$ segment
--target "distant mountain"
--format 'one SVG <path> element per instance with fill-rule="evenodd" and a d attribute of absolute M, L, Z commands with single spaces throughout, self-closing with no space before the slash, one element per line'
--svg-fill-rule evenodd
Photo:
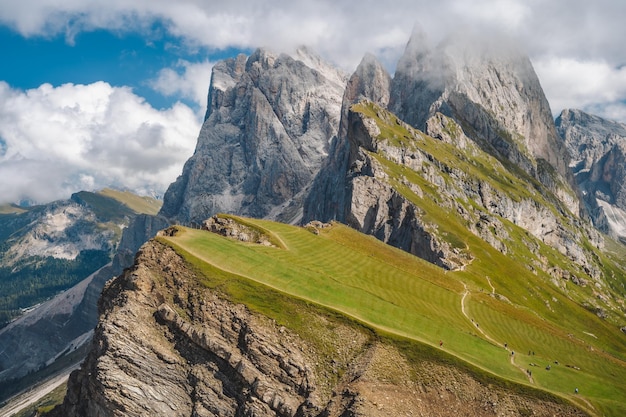
<path fill-rule="evenodd" d="M 584 200 L 595 226 L 601 231 L 626 242 L 626 125 L 612 121 L 577 110 L 564 109 L 556 120 L 556 126 L 559 133 L 562 137 L 572 158 L 571 167 L 577 182 L 584 196 Z"/>
<path fill-rule="evenodd" d="M 0 311 L 4 322 L 0 337 L 0 387 L 6 387 L 7 382 L 43 368 L 69 347 L 75 348 L 78 340 L 83 342 L 90 339 L 80 338 L 92 329 L 97 318 L 96 301 L 104 282 L 122 271 L 113 257 L 119 258 L 125 243 L 120 244 L 123 229 L 142 213 L 154 214 L 160 209 L 160 202 L 151 198 L 140 197 L 127 192 L 106 189 L 99 192 L 77 192 L 68 199 L 34 207 L 6 209 L 0 215 Z M 97 270 L 109 272 L 96 289 L 91 287 L 98 282 Z M 126 263 L 132 259 L 136 245 Z"/>

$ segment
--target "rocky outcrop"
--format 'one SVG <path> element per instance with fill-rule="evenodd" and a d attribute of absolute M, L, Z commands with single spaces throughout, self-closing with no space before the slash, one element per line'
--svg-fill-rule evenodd
<path fill-rule="evenodd" d="M 349 167 L 357 156 L 358 148 L 350 144 L 350 107 L 362 100 L 368 100 L 385 107 L 389 101 L 391 78 L 380 62 L 371 55 L 366 55 L 348 81 L 342 101 L 340 125 L 337 137 L 333 140 L 329 154 L 305 199 L 303 221 L 306 222 L 318 219 L 328 220 L 333 219 L 345 222 L 351 208 L 347 205 L 350 181 Z"/>
<path fill-rule="evenodd" d="M 569 158 L 566 148 L 557 135 L 547 101 L 528 58 L 514 49 L 503 49 L 490 43 L 478 46 L 469 44 L 466 40 L 450 39 L 433 49 L 428 47 L 424 35 L 417 31 L 411 39 L 392 79 L 372 56 L 366 56 L 349 80 L 344 97 L 339 135 L 306 201 L 303 221 L 335 219 L 445 268 L 460 268 L 472 259 L 460 242 L 451 242 L 444 238 L 434 225 L 424 221 L 423 211 L 407 193 L 423 198 L 420 186 L 406 179 L 389 178 L 373 154 L 414 171 L 440 193 L 434 198 L 443 209 L 459 215 L 471 231 L 502 252 L 507 253 L 507 232 L 502 219 L 526 229 L 535 237 L 552 246 L 598 278 L 598 268 L 581 243 L 588 239 L 596 246 L 602 246 L 602 238 L 579 218 L 579 196 L 571 185 L 575 182 L 567 165 Z M 496 157 L 490 164 L 488 176 L 495 177 L 509 171 L 523 177 L 518 186 L 528 190 L 528 195 L 507 193 L 482 173 L 470 173 L 457 166 L 460 161 L 484 158 L 485 153 Z M 456 147 L 462 156 L 457 162 L 440 159 L 436 150 L 426 151 L 413 144 L 421 141 L 424 133 L 442 143 L 440 153 L 448 145 Z M 369 110 L 350 111 L 360 99 Z M 410 192 L 400 192 L 398 187 L 407 187 Z"/>
<path fill-rule="evenodd" d="M 273 54 L 260 48 L 248 58 L 242 55 L 216 64 L 213 68 L 206 119 L 200 133 L 194 155 L 186 162 L 182 175 L 168 188 L 160 214 L 184 224 L 199 223 L 217 212 L 234 213 L 255 217 L 267 217 L 292 222 L 300 220 L 303 194 L 314 178 L 328 152 L 330 141 L 337 131 L 341 101 L 346 79 L 340 71 L 331 67 L 306 49 L 300 49 L 294 56 Z"/>
<path fill-rule="evenodd" d="M 172 249 L 152 240 L 140 249 L 135 266 L 106 286 L 100 302 L 101 318 L 95 333 L 92 349 L 81 369 L 71 374 L 64 404 L 52 411 L 51 416 L 88 417 L 168 415 L 173 416 L 361 416 L 404 415 L 408 413 L 447 416 L 469 415 L 482 416 L 500 415 L 581 416 L 586 415 L 563 403 L 510 392 L 491 384 L 486 385 L 470 375 L 447 365 L 425 360 L 419 363 L 412 362 L 393 344 L 377 337 L 373 332 L 332 315 L 308 309 L 306 325 L 317 329 L 316 337 L 325 343 L 310 343 L 306 336 L 242 305 L 227 301 L 219 292 L 200 285 L 200 279 Z"/>
<path fill-rule="evenodd" d="M 436 227 L 423 219 L 423 210 L 397 189 L 380 163 L 370 153 L 376 153 L 413 169 L 421 170 L 427 156 L 410 147 L 395 147 L 380 138 L 381 132 L 376 121 L 359 112 L 351 111 L 349 115 L 349 130 L 347 135 L 350 141 L 349 180 L 347 187 L 347 208 L 344 222 L 352 227 L 364 233 L 373 235 L 385 242 L 447 269 L 459 269 L 472 259 L 437 236 Z M 423 195 L 419 185 L 407 183 L 406 185 L 417 195 Z M 438 184 L 443 184 L 443 178 L 436 173 L 429 179 Z M 383 118 L 393 116 L 381 109 L 376 113 Z M 419 140 L 419 133 L 415 132 L 414 139 Z M 388 121 L 395 125 L 396 119 Z"/>
<path fill-rule="evenodd" d="M 408 43 L 404 54 L 399 61 L 392 85 L 389 109 L 405 122 L 429 134 L 426 123 L 437 111 L 452 118 L 463 127 L 467 135 L 485 150 L 499 158 L 508 160 L 538 180 L 560 199 L 574 215 L 579 215 L 579 199 L 573 188 L 574 182 L 568 167 L 569 155 L 556 133 L 549 105 L 529 59 L 513 45 L 502 46 L 501 40 L 478 39 L 467 35 L 449 38 L 433 49 L 428 46 L 426 36 L 417 29 Z"/>
<path fill-rule="evenodd" d="M 564 110 L 556 120 L 557 129 L 572 157 L 571 168 L 575 175 L 576 180 L 584 195 L 584 200 L 595 226 L 602 231 L 618 239 L 626 240 L 626 171 L 626 125 L 611 121 L 576 110 Z"/>
<path fill-rule="evenodd" d="M 306 200 L 303 218 L 305 222 L 318 219 L 325 221 L 333 219 L 347 224 L 364 233 L 373 235 L 385 242 L 414 254 L 440 266 L 450 269 L 461 267 L 466 261 L 456 256 L 446 256 L 452 252 L 449 246 L 428 232 L 428 226 L 421 220 L 420 209 L 406 199 L 388 182 L 383 169 L 367 152 L 377 152 L 382 145 L 377 139 L 381 132 L 374 120 L 351 110 L 351 106 L 360 102 L 374 103 L 381 110 L 389 103 L 391 78 L 381 64 L 372 55 L 367 55 L 361 62 L 347 84 L 342 106 L 342 117 L 338 137 L 333 144 L 332 151 L 320 172 Z M 398 150 L 386 147 L 387 152 L 394 153 Z M 410 160 L 416 156 L 412 153 L 404 159 Z"/>
<path fill-rule="evenodd" d="M 591 170 L 592 166 L 604 156 L 617 144 L 624 141 L 626 137 L 626 125 L 589 114 L 577 109 L 564 109 L 556 119 L 555 123 L 557 131 L 562 138 L 571 157 L 570 167 L 576 175 L 587 173 Z"/>

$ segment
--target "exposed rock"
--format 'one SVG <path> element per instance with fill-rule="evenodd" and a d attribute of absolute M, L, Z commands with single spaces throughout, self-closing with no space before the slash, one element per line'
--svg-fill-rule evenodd
<path fill-rule="evenodd" d="M 303 194 L 314 178 L 328 152 L 330 141 L 337 131 L 342 96 L 346 79 L 340 71 L 331 67 L 306 49 L 300 49 L 294 56 L 282 55 L 277 56 L 260 48 L 248 58 L 243 55 L 217 63 L 213 68 L 206 119 L 200 133 L 194 154 L 185 164 L 182 175 L 171 185 L 165 195 L 161 214 L 184 224 L 198 223 L 219 212 L 278 219 L 292 223 L 300 219 Z"/>
<path fill-rule="evenodd" d="M 270 237 L 258 229 L 254 229 L 243 224 L 226 217 L 213 216 L 202 223 L 202 229 L 228 237 L 240 241 L 260 244 L 266 246 L 276 246 L 271 243 Z"/>
<path fill-rule="evenodd" d="M 493 187 L 491 180 L 472 176 L 412 144 L 423 140 L 423 134 L 400 121 L 394 115 L 370 102 L 363 102 L 357 105 L 368 110 L 353 110 L 348 113 L 347 149 L 334 156 L 345 158 L 345 162 L 333 161 L 330 165 L 335 168 L 345 166 L 347 175 L 335 174 L 333 178 L 345 178 L 342 187 L 343 202 L 337 202 L 332 206 L 319 204 L 320 198 L 311 198 L 305 210 L 305 220 L 316 218 L 324 221 L 335 219 L 445 268 L 457 269 L 471 261 L 472 256 L 464 252 L 463 245 L 454 246 L 433 226 L 422 220 L 422 210 L 399 192 L 380 164 L 371 154 L 375 153 L 397 164 L 401 164 L 414 171 L 438 190 L 437 204 L 453 213 L 458 213 L 469 224 L 468 228 L 501 252 L 507 253 L 508 233 L 500 219 L 505 219 L 521 227 L 543 242 L 553 247 L 586 269 L 592 277 L 598 278 L 599 271 L 582 245 L 581 230 L 586 232 L 585 237 L 598 246 L 602 246 L 602 238 L 598 233 L 583 225 L 579 218 L 565 210 L 558 214 L 542 203 L 536 190 L 527 197 L 512 196 L 500 188 Z M 469 140 L 460 126 L 444 115 L 437 113 L 427 121 L 430 129 L 442 142 L 458 146 L 468 158 L 480 156 L 481 150 Z M 394 139 L 381 134 L 381 129 L 391 131 L 393 127 L 400 127 L 405 136 L 395 144 Z M 402 183 L 421 198 L 420 187 L 406 180 Z M 321 178 L 310 196 L 317 196 L 328 190 L 317 191 L 317 186 L 324 183 L 328 184 L 332 179 Z M 493 159 L 491 170 L 505 172 L 505 166 Z M 466 208 L 462 202 L 472 202 Z M 477 206 L 484 210 L 471 208 Z"/>
<path fill-rule="evenodd" d="M 305 200 L 303 222 L 323 219 L 324 221 L 334 219 L 344 222 L 348 208 L 346 195 L 349 180 L 348 173 L 349 166 L 356 157 L 352 152 L 357 152 L 356 148 L 352 147 L 348 138 L 350 106 L 364 99 L 385 105 L 388 103 L 391 78 L 382 65 L 372 55 L 366 55 L 348 81 L 343 97 L 341 109 L 341 118 L 338 136 L 333 139 L 329 153 Z"/>
<path fill-rule="evenodd" d="M 557 131 L 564 140 L 568 151 L 572 158 L 570 164 L 572 169 L 576 175 L 589 171 L 595 163 L 608 153 L 617 143 L 623 142 L 626 137 L 626 125 L 612 121 L 574 109 L 564 109 L 555 121 Z"/>
<path fill-rule="evenodd" d="M 417 29 L 408 43 L 404 54 L 400 60 L 392 83 L 389 109 L 404 121 L 421 130 L 425 130 L 428 119 L 438 112 L 455 119 L 476 143 L 499 158 L 506 158 L 540 181 L 556 195 L 577 216 L 579 212 L 579 199 L 572 187 L 574 182 L 568 167 L 569 158 L 566 150 L 556 133 L 549 105 L 528 57 L 518 51 L 515 45 L 503 45 L 488 39 L 476 39 L 466 34 L 448 39 L 433 49 L 429 47 L 425 35 Z"/>
<path fill-rule="evenodd" d="M 316 324 L 326 339 L 322 350 L 307 342 L 298 333 L 240 305 L 222 299 L 218 293 L 200 285 L 200 281 L 172 249 L 153 241 L 146 244 L 138 254 L 136 265 L 108 284 L 100 301 L 101 318 L 95 333 L 92 350 L 82 368 L 71 375 L 64 404 L 51 412 L 51 416 L 88 417 L 168 415 L 173 416 L 372 416 L 418 414 L 445 416 L 471 415 L 480 416 L 502 415 L 581 416 L 585 414 L 563 403 L 521 395 L 479 382 L 471 376 L 448 365 L 431 362 L 412 363 L 394 346 L 375 337 L 371 332 L 337 319 L 312 312 L 307 322 Z"/>
<path fill-rule="evenodd" d="M 441 191 L 442 206 L 461 214 L 470 225 L 470 229 L 500 251 L 506 253 L 507 232 L 494 215 L 509 220 L 590 270 L 592 262 L 579 243 L 581 239 L 570 225 L 580 226 L 578 197 L 571 187 L 574 181 L 567 165 L 568 153 L 556 133 L 549 106 L 528 58 L 514 49 L 506 50 L 489 43 L 484 47 L 471 46 L 459 39 L 448 40 L 432 51 L 420 32 L 416 32 L 409 42 L 392 81 L 372 56 L 365 57 L 349 81 L 344 98 L 339 135 L 306 200 L 303 221 L 336 219 L 437 264 L 450 268 L 460 267 L 471 259 L 455 249 L 420 219 L 420 210 L 394 190 L 368 152 L 378 153 L 417 172 Z M 512 162 L 542 183 L 546 189 L 531 190 L 558 207 L 558 215 L 532 197 L 519 200 L 489 186 L 489 182 L 470 178 L 461 170 L 437 160 L 433 155 L 416 151 L 406 144 L 419 139 L 421 132 L 409 129 L 405 122 L 448 144 L 454 145 L 471 158 L 486 150 L 502 161 L 501 170 L 509 169 Z M 398 138 L 400 146 L 377 140 L 381 132 L 375 119 L 392 129 L 395 123 L 410 134 L 405 138 Z M 363 98 L 374 103 L 375 117 L 364 117 L 348 109 Z M 477 202 L 492 215 L 487 216 L 462 207 L 454 199 Z M 585 234 L 597 247 L 603 245 L 601 236 L 587 228 Z M 420 187 L 405 180 L 405 185 L 417 195 L 421 194 Z M 395 115 L 384 110 L 386 104 Z"/>
<path fill-rule="evenodd" d="M 369 152 L 381 152 L 398 163 L 405 161 L 414 166 L 424 157 L 403 147 L 398 154 L 398 148 L 377 141 L 380 133 L 375 121 L 359 113 L 350 111 L 348 118 L 349 130 L 347 134 L 350 141 L 351 154 L 349 176 L 350 180 L 346 186 L 348 196 L 345 216 L 338 219 L 364 233 L 373 235 L 385 242 L 409 252 L 437 265 L 450 269 L 458 269 L 470 260 L 465 259 L 452 249 L 448 243 L 436 236 L 432 227 L 423 221 L 421 210 L 395 189 L 390 183 L 384 170 L 376 160 L 370 156 Z"/>
<path fill-rule="evenodd" d="M 626 125 L 611 121 L 576 110 L 564 110 L 556 120 L 556 126 L 566 145 L 572 157 L 571 167 L 584 196 L 584 200 L 595 226 L 600 230 L 618 239 L 626 240 Z"/>

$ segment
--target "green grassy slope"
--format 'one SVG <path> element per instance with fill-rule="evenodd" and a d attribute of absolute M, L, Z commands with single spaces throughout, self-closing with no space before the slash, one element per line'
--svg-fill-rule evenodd
<path fill-rule="evenodd" d="M 136 213 L 141 213 L 153 215 L 156 215 L 161 208 L 162 202 L 154 198 L 143 196 L 139 196 L 128 191 L 122 191 L 106 188 L 97 194 L 115 199 L 129 208 Z"/>
<path fill-rule="evenodd" d="M 86 204 L 91 208 L 101 221 L 118 221 L 126 216 L 132 216 L 142 213 L 155 215 L 161 207 L 161 202 L 155 199 L 148 197 L 141 197 L 129 192 L 120 191 L 109 189 L 105 189 L 96 193 L 84 191 L 78 192 L 73 195 L 72 199 L 82 204 Z"/>
<path fill-rule="evenodd" d="M 266 221 L 245 219 L 244 221 L 268 232 L 281 247 L 269 247 L 236 241 L 203 231 L 182 228 L 176 237 L 162 238 L 213 278 L 206 284 L 218 287 L 239 301 L 281 320 L 280 311 L 264 301 L 263 288 L 272 288 L 288 295 L 320 305 L 349 316 L 380 332 L 404 336 L 437 349 L 440 340 L 444 341 L 443 350 L 479 369 L 508 381 L 543 390 L 567 398 L 596 415 L 626 415 L 626 338 L 615 328 L 544 284 L 533 273 L 476 238 L 467 244 L 483 261 L 476 261 L 462 272 L 447 271 L 339 224 L 321 230 L 316 235 L 305 229 Z M 550 314 L 544 314 L 543 296 L 552 300 Z M 256 283 L 254 292 L 246 292 L 244 282 Z M 492 275 L 494 267 L 508 276 Z M 514 358 L 504 347 L 505 342 L 515 353 Z M 527 368 L 532 371 L 532 380 L 528 379 Z M 551 370 L 544 369 L 550 363 Z"/>
<path fill-rule="evenodd" d="M 233 298 L 286 323 L 290 321 L 268 297 L 269 288 L 346 315 L 383 334 L 410 338 L 427 352 L 445 352 L 477 372 L 499 378 L 499 382 L 542 391 L 565 398 L 596 415 L 626 416 L 626 336 L 618 329 L 625 324 L 626 274 L 626 246 L 607 240 L 605 247 L 595 247 L 577 219 L 551 192 L 509 162 L 496 159 L 470 142 L 463 148 L 453 142 L 462 135 L 461 127 L 450 121 L 446 128 L 452 140 L 437 140 L 402 123 L 393 114 L 370 103 L 360 103 L 350 110 L 374 121 L 379 129 L 377 152 L 363 151 L 385 172 L 375 180 L 384 182 L 420 211 L 419 216 L 432 235 L 450 245 L 465 266 L 455 272 L 445 270 L 339 224 L 320 229 L 318 235 L 305 229 L 258 220 L 237 220 L 269 235 L 276 248 L 236 242 L 209 233 L 186 228 L 174 238 L 164 238 L 211 278 L 206 284 L 219 287 Z M 494 201 L 513 206 L 539 207 L 538 216 L 546 215 L 577 243 L 590 265 L 583 266 L 509 220 L 489 211 L 479 194 L 483 191 L 502 198 Z M 482 215 L 496 219 L 490 234 L 506 247 L 502 252 L 471 231 Z M 397 149 L 421 154 L 422 166 L 400 164 Z"/>

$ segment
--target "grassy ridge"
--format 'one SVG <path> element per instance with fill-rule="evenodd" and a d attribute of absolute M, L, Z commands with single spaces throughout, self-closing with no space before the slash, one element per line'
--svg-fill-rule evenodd
<path fill-rule="evenodd" d="M 458 272 L 447 272 L 419 259 L 339 224 L 323 229 L 316 235 L 304 229 L 266 221 L 247 219 L 245 221 L 270 232 L 284 244 L 284 248 L 274 248 L 234 241 L 209 233 L 186 228 L 174 238 L 163 238 L 211 269 L 211 274 L 224 277 L 220 285 L 235 294 L 242 290 L 228 284 L 231 277 L 236 276 L 239 283 L 248 281 L 262 284 L 292 296 L 345 314 L 379 331 L 410 338 L 434 347 L 443 339 L 445 351 L 481 369 L 508 380 L 542 389 L 569 398 L 588 408 L 582 397 L 611 416 L 626 413 L 626 364 L 622 358 L 606 353 L 605 337 L 596 336 L 583 339 L 580 331 L 569 328 L 570 321 L 551 320 L 544 318 L 528 307 L 494 297 L 477 283 L 486 282 L 480 268 Z M 577 325 L 588 320 L 596 329 L 603 326 L 602 322 L 573 303 L 561 307 L 565 314 L 580 315 L 582 319 L 573 321 Z M 525 373 L 510 363 L 509 353 L 502 347 L 505 340 L 516 353 L 516 365 L 531 368 L 534 383 L 530 384 Z M 252 291 L 258 297 L 247 301 L 272 311 L 273 305 L 263 303 L 263 293 Z M 468 318 L 461 312 L 461 302 L 465 289 L 463 282 L 469 283 L 465 306 Z M 494 250 L 492 260 L 505 263 L 504 256 Z M 499 293 L 501 280 L 493 276 L 492 282 Z M 615 349 L 625 353 L 624 342 L 619 340 Z M 490 338 L 485 338 L 475 326 L 476 322 Z M 580 388 L 580 398 L 573 394 L 574 387 Z M 620 334 L 611 329 L 610 334 L 614 339 Z M 506 292 L 519 291 L 514 285 Z M 550 371 L 544 369 L 547 364 L 553 365 Z M 541 366 L 530 367 L 531 361 Z"/>
<path fill-rule="evenodd" d="M 143 213 L 152 215 L 156 215 L 161 208 L 162 202 L 153 198 L 144 196 L 139 196 L 128 191 L 122 191 L 106 188 L 97 193 L 99 194 L 116 200 L 125 205 L 136 213 Z"/>

